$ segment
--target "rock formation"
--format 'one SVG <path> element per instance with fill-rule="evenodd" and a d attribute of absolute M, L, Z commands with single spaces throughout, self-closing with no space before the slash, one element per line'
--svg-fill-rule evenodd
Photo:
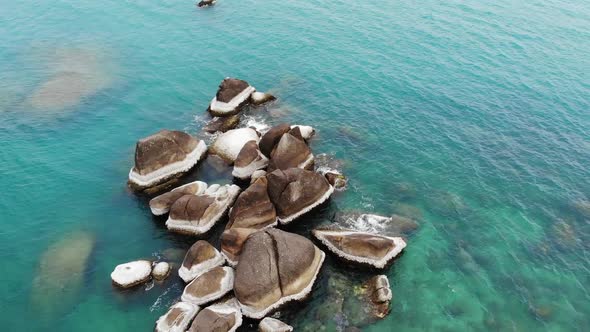
<path fill-rule="evenodd" d="M 242 314 L 235 298 L 233 298 L 225 302 L 212 305 L 204 309 L 197 315 L 190 328 L 187 332 L 201 332 L 205 331 L 224 332 L 234 332 L 242 323 Z"/>
<path fill-rule="evenodd" d="M 203 129 L 205 131 L 209 133 L 221 132 L 225 132 L 232 129 L 236 128 L 240 122 L 240 117 L 238 114 L 226 117 L 216 117 L 207 123 Z"/>
<path fill-rule="evenodd" d="M 271 172 L 277 169 L 285 170 L 291 168 L 297 168 L 308 169 L 313 167 L 313 154 L 300 134 L 300 133 L 297 127 L 294 135 L 290 133 L 285 133 L 271 152 L 271 156 L 268 167 L 268 171 Z"/>
<path fill-rule="evenodd" d="M 210 153 L 217 155 L 230 164 L 234 163 L 243 147 L 250 141 L 258 142 L 259 138 L 258 133 L 253 128 L 239 128 L 237 129 L 233 129 L 219 135 L 212 144 L 210 148 Z"/>
<path fill-rule="evenodd" d="M 292 128 L 287 124 L 283 123 L 273 127 L 266 132 L 260 139 L 259 144 L 260 151 L 269 158 L 271 157 L 271 153 L 275 146 L 279 141 L 283 135 L 288 132 Z"/>
<path fill-rule="evenodd" d="M 270 200 L 267 189 L 268 185 L 268 181 L 265 177 L 261 177 L 252 184 L 238 196 L 232 209 L 229 214 L 229 221 L 226 228 L 250 228 L 259 229 L 276 225 L 277 223 L 277 216 L 275 208 Z"/>
<path fill-rule="evenodd" d="M 201 305 L 217 300 L 232 290 L 234 281 L 234 270 L 230 267 L 224 267 L 218 266 L 204 273 L 197 277 L 186 286 L 181 297 L 181 301 Z"/>
<path fill-rule="evenodd" d="M 221 236 L 221 250 L 223 255 L 231 266 L 237 265 L 244 244 L 248 237 L 253 233 L 257 232 L 257 229 L 249 228 L 231 228 L 224 231 Z"/>
<path fill-rule="evenodd" d="M 150 261 L 142 260 L 138 260 L 116 266 L 114 270 L 111 274 L 111 278 L 114 284 L 119 287 L 124 288 L 129 288 L 143 283 L 149 280 L 152 272 L 152 264 Z"/>
<path fill-rule="evenodd" d="M 266 168 L 268 164 L 268 158 L 261 153 L 259 149 L 256 141 L 248 141 L 242 148 L 235 161 L 233 170 L 232 175 L 237 178 L 242 179 L 246 179 L 250 178 L 255 171 Z"/>
<path fill-rule="evenodd" d="M 155 332 L 183 332 L 187 330 L 191 322 L 198 313 L 200 309 L 197 305 L 192 304 L 183 302 L 178 302 L 171 307 L 167 313 L 162 316 L 156 321 Z"/>
<path fill-rule="evenodd" d="M 277 319 L 269 317 L 264 317 L 259 324 L 259 332 L 289 332 L 293 331 L 293 327 Z"/>
<path fill-rule="evenodd" d="M 251 96 L 251 100 L 252 104 L 256 105 L 260 105 L 274 100 L 276 99 L 272 94 L 266 93 L 255 91 L 257 92 L 253 92 Z"/>
<path fill-rule="evenodd" d="M 220 117 L 233 115 L 238 113 L 243 105 L 247 103 L 251 95 L 256 90 L 245 81 L 233 78 L 226 78 L 221 83 L 215 96 L 212 100 L 209 107 L 209 112 L 214 116 Z"/>
<path fill-rule="evenodd" d="M 223 265 L 224 259 L 220 253 L 211 245 L 207 241 L 199 240 L 191 246 L 187 253 L 179 270 L 179 275 L 184 281 L 188 283 L 200 275 L 218 266 Z"/>
<path fill-rule="evenodd" d="M 160 281 L 166 279 L 170 273 L 171 269 L 171 267 L 169 263 L 165 262 L 158 262 L 158 263 L 154 265 L 152 272 L 152 276 L 155 280 L 159 280 Z"/>
<path fill-rule="evenodd" d="M 163 215 L 169 212 L 170 208 L 176 200 L 185 195 L 199 195 L 203 193 L 207 188 L 207 183 L 200 181 L 195 181 L 182 186 L 178 187 L 174 189 L 169 192 L 162 194 L 150 200 L 149 205 L 153 215 Z"/>

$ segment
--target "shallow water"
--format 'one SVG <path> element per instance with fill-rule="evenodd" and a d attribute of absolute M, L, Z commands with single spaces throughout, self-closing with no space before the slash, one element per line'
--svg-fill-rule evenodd
<path fill-rule="evenodd" d="M 117 263 L 144 257 L 178 257 L 195 240 L 167 233 L 162 221 L 150 215 L 146 199 L 129 193 L 125 185 L 136 140 L 162 128 L 180 129 L 199 134 L 205 110 L 222 77 L 242 77 L 262 91 L 269 90 L 279 97 L 279 103 L 250 114 L 252 121 L 304 123 L 315 126 L 318 132 L 312 143 L 313 152 L 332 155 L 349 178 L 349 188 L 290 230 L 306 234 L 313 225 L 332 221 L 340 211 L 407 214 L 419 218 L 420 228 L 408 236 L 408 248 L 388 272 L 394 295 L 391 314 L 382 321 L 361 328 L 368 331 L 457 330 L 574 331 L 590 327 L 589 262 L 590 220 L 590 159 L 590 12 L 585 2 L 545 1 L 448 2 L 422 1 L 362 2 L 242 1 L 220 0 L 215 7 L 200 11 L 189 1 L 0 1 L 0 184 L 4 190 L 1 199 L 0 261 L 4 262 L 0 294 L 3 300 L 0 315 L 5 330 L 122 331 L 148 330 L 183 290 L 176 279 L 126 292 L 113 290 L 108 276 Z M 299 330 L 336 330 L 357 323 L 354 305 L 341 315 L 327 309 L 334 281 L 342 273 L 353 287 L 369 276 L 328 259 L 310 301 L 281 312 L 280 316 Z M 72 278 L 62 286 L 38 293 L 35 280 L 52 277 L 43 261 L 69 240 L 84 248 L 92 248 L 83 268 L 70 264 Z M 61 105 L 31 104 L 37 91 L 48 85 L 76 97 Z M 231 181 L 227 173 L 205 163 L 188 178 L 225 182 Z M 65 65 L 93 78 L 83 82 L 55 78 Z M 75 58 L 75 66 L 61 60 Z"/>

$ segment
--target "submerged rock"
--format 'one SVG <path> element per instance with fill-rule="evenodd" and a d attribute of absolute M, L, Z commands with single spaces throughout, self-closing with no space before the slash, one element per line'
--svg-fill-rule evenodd
<path fill-rule="evenodd" d="M 277 223 L 277 216 L 275 208 L 270 199 L 268 192 L 268 181 L 266 177 L 260 177 L 243 192 L 239 195 L 229 215 L 229 221 L 226 228 L 250 228 L 259 229 L 276 225 Z"/>
<path fill-rule="evenodd" d="M 260 139 L 259 144 L 260 151 L 269 158 L 271 157 L 271 153 L 275 146 L 279 141 L 284 134 L 290 131 L 291 127 L 287 124 L 283 123 L 273 127 L 266 132 Z"/>
<path fill-rule="evenodd" d="M 144 260 L 138 260 L 116 266 L 114 270 L 111 274 L 111 278 L 114 284 L 119 287 L 124 288 L 129 288 L 143 283 L 149 280 L 152 272 L 152 262 Z"/>
<path fill-rule="evenodd" d="M 207 241 L 199 240 L 190 247 L 179 270 L 179 276 L 187 283 L 206 272 L 218 266 L 223 265 L 224 259 L 220 253 L 211 245 Z"/>
<path fill-rule="evenodd" d="M 162 316 L 156 321 L 155 332 L 183 332 L 187 330 L 191 322 L 200 310 L 199 306 L 190 303 L 178 302 L 171 307 L 167 313 Z"/>
<path fill-rule="evenodd" d="M 152 272 L 152 276 L 155 280 L 159 280 L 159 281 L 163 280 L 167 278 L 171 271 L 171 267 L 169 263 L 165 262 L 158 262 L 153 268 Z"/>
<path fill-rule="evenodd" d="M 289 332 L 293 331 L 293 327 L 277 319 L 269 317 L 265 317 L 259 324 L 259 332 Z"/>
<path fill-rule="evenodd" d="M 170 208 L 176 200 L 185 195 L 199 195 L 205 192 L 207 188 L 207 183 L 200 181 L 195 181 L 176 188 L 166 193 L 160 195 L 150 200 L 149 204 L 152 214 L 157 215 L 163 215 L 169 212 Z"/>
<path fill-rule="evenodd" d="M 387 276 L 383 275 L 378 275 L 373 277 L 366 282 L 364 286 L 366 289 L 366 293 L 371 304 L 372 310 L 372 316 L 376 318 L 383 318 L 389 313 L 389 309 L 390 303 L 392 299 L 392 294 Z"/>
<path fill-rule="evenodd" d="M 224 332 L 234 332 L 242 323 L 242 314 L 235 298 L 233 298 L 225 302 L 212 305 L 202 310 L 197 316 L 193 322 L 188 332 L 201 332 L 205 331 Z"/>
<path fill-rule="evenodd" d="M 31 305 L 41 319 L 52 319 L 69 310 L 71 305 L 75 303 L 83 284 L 85 271 L 90 257 L 94 249 L 96 241 L 94 234 L 84 231 L 77 231 L 68 234 L 58 241 L 52 244 L 42 255 L 39 261 L 35 276 L 32 282 L 31 297 Z"/>
<path fill-rule="evenodd" d="M 271 172 L 277 169 L 285 170 L 291 168 L 297 167 L 295 168 L 309 169 L 313 167 L 313 162 L 314 158 L 311 151 L 300 134 L 297 127 L 297 132 L 295 133 L 298 137 L 289 133 L 285 133 L 274 148 L 271 154 L 271 157 L 268 166 L 268 171 Z"/>
<path fill-rule="evenodd" d="M 195 166 L 207 150 L 205 143 L 196 139 L 188 134 L 180 131 L 161 130 L 157 133 L 139 140 L 136 145 L 135 156 L 135 166 L 130 170 L 129 177 L 129 182 L 134 188 L 143 189 L 157 185 L 188 171 Z"/>
<path fill-rule="evenodd" d="M 333 192 L 334 188 L 329 184 L 325 177 L 317 173 L 297 168 L 291 168 L 286 170 L 275 170 L 267 175 L 269 196 L 276 208 L 279 220 L 283 224 L 287 224 L 303 214 L 308 212 L 328 199 Z"/>
<path fill-rule="evenodd" d="M 230 267 L 224 267 L 218 266 L 204 273 L 197 277 L 186 286 L 181 297 L 181 301 L 192 303 L 198 305 L 202 305 L 219 299 L 232 290 L 234 281 L 234 270 Z"/>
<path fill-rule="evenodd" d="M 383 268 L 395 258 L 406 246 L 405 241 L 399 237 L 388 237 L 374 234 L 342 229 L 317 229 L 312 231 L 313 236 L 322 242 L 326 247 L 340 258 L 353 263 L 357 263 L 363 265 L 368 265 L 379 269 Z"/>
<path fill-rule="evenodd" d="M 266 93 L 255 91 L 257 92 L 253 92 L 251 96 L 251 100 L 252 104 L 256 105 L 260 105 L 271 101 L 276 100 L 276 97 L 268 93 Z"/>
<path fill-rule="evenodd" d="M 218 136 L 210 147 L 210 153 L 217 155 L 227 162 L 231 164 L 235 162 L 241 150 L 248 142 L 253 141 L 258 142 L 259 138 L 257 131 L 251 128 L 240 128 L 230 130 Z"/>
<path fill-rule="evenodd" d="M 253 233 L 257 232 L 259 229 L 249 228 L 234 228 L 236 227 L 225 230 L 221 236 L 221 250 L 223 255 L 231 266 L 237 265 L 244 244 L 248 237 Z"/>
<path fill-rule="evenodd" d="M 233 115 L 238 113 L 243 105 L 247 103 L 251 95 L 256 90 L 245 81 L 233 78 L 226 78 L 221 83 L 216 95 L 212 100 L 209 107 L 209 112 L 214 116 L 221 117 Z"/>
<path fill-rule="evenodd" d="M 226 117 L 216 117 L 207 123 L 203 129 L 208 133 L 223 132 L 236 128 L 240 122 L 240 117 L 238 114 Z"/>
<path fill-rule="evenodd" d="M 310 292 L 326 255 L 309 240 L 299 235 L 286 232 L 271 228 L 250 235 L 244 245 L 236 271 L 234 286 L 234 292 L 239 302 L 244 315 L 251 318 L 259 319 L 291 300 L 303 300 Z"/>
<path fill-rule="evenodd" d="M 233 185 L 226 185 L 222 186 L 216 185 L 211 185 L 202 195 L 185 195 L 178 199 L 171 207 L 169 217 L 166 224 L 169 230 L 179 233 L 197 235 L 203 234 L 209 231 L 221 218 L 233 203 L 240 190 L 239 186 Z"/>
<path fill-rule="evenodd" d="M 235 161 L 233 170 L 232 175 L 237 178 L 242 179 L 246 179 L 250 178 L 255 171 L 266 168 L 268 164 L 268 158 L 261 153 L 259 149 L 256 141 L 248 141 L 242 148 Z"/>

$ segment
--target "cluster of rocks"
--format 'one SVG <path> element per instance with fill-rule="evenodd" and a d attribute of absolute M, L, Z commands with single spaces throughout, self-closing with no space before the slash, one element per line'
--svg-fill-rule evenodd
<path fill-rule="evenodd" d="M 129 173 L 129 184 L 135 189 L 165 188 L 167 183 L 185 174 L 208 155 L 215 155 L 224 160 L 239 184 L 208 184 L 199 180 L 177 187 L 150 200 L 149 205 L 153 215 L 167 216 L 166 227 L 173 232 L 201 236 L 207 233 L 227 214 L 228 220 L 220 240 L 220 251 L 204 240 L 197 241 L 188 251 L 178 272 L 186 285 L 179 302 L 157 321 L 155 331 L 233 331 L 242 324 L 242 316 L 260 320 L 260 331 L 292 331 L 291 327 L 275 319 L 266 317 L 287 303 L 305 299 L 312 290 L 325 258 L 325 253 L 308 238 L 281 230 L 275 227 L 305 220 L 300 217 L 330 198 L 334 191 L 345 187 L 346 179 L 340 172 L 327 169 L 314 169 L 314 156 L 308 144 L 315 132 L 311 126 L 280 124 L 262 133 L 253 128 L 232 128 L 235 118 L 247 103 L 257 105 L 276 99 L 270 95 L 258 92 L 245 81 L 226 77 L 222 82 L 208 109 L 213 118 L 205 130 L 220 130 L 209 148 L 205 143 L 184 132 L 164 130 L 138 141 L 135 153 L 135 165 Z M 406 246 L 404 239 L 350 229 L 318 228 L 311 232 L 319 245 L 345 262 L 383 270 Z M 111 276 L 114 284 L 121 287 L 132 287 L 148 280 L 165 278 L 170 271 L 159 263 L 141 260 L 117 266 Z M 391 292 L 386 276 L 380 275 L 372 282 L 371 301 L 380 304 L 383 317 L 388 311 Z"/>

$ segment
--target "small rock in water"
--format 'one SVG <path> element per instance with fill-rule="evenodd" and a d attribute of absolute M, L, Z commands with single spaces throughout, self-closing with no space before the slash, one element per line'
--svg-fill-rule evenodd
<path fill-rule="evenodd" d="M 167 278 L 170 273 L 171 269 L 171 268 L 170 264 L 166 262 L 158 262 L 154 267 L 152 271 L 152 275 L 155 280 L 163 280 Z"/>
<path fill-rule="evenodd" d="M 149 280 L 151 275 L 152 269 L 152 265 L 151 261 L 141 260 L 131 262 L 118 265 L 111 274 L 111 278 L 114 284 L 119 287 L 124 288 L 129 288 L 143 283 Z"/>
<path fill-rule="evenodd" d="M 214 5 L 216 2 L 216 0 L 202 0 L 196 5 L 199 7 L 205 7 Z"/>
<path fill-rule="evenodd" d="M 233 78 L 226 78 L 221 83 L 215 97 L 212 100 L 209 107 L 209 111 L 213 116 L 222 117 L 233 115 L 239 113 L 243 105 L 249 101 L 251 94 L 256 90 L 245 81 Z"/>
<path fill-rule="evenodd" d="M 348 179 L 342 174 L 340 172 L 333 170 L 328 170 L 324 172 L 322 172 L 330 184 L 337 190 L 341 191 L 345 189 L 347 184 Z"/>
<path fill-rule="evenodd" d="M 252 93 L 251 98 L 252 104 L 257 105 L 259 105 L 272 101 L 276 99 L 273 95 L 266 93 L 255 91 L 257 92 Z"/>
<path fill-rule="evenodd" d="M 215 247 L 203 240 L 199 240 L 190 247 L 179 270 L 179 276 L 187 283 L 191 281 L 200 275 L 218 266 L 222 266 L 225 260 Z"/>
<path fill-rule="evenodd" d="M 389 306 L 392 299 L 392 294 L 387 276 L 383 275 L 378 275 L 368 280 L 365 285 L 367 289 L 367 294 L 369 298 L 372 303 L 372 312 L 374 317 L 380 318 L 384 318 L 389 312 Z"/>
<path fill-rule="evenodd" d="M 227 132 L 227 131 L 235 128 L 239 125 L 240 121 L 240 117 L 238 114 L 226 117 L 214 117 L 211 121 L 207 123 L 203 129 L 204 130 L 209 133 L 222 132 Z"/>
<path fill-rule="evenodd" d="M 182 302 L 178 302 L 171 307 L 168 312 L 159 318 L 156 322 L 155 332 L 183 332 L 187 330 L 191 322 L 200 310 L 199 306 L 189 303 Z"/>
<path fill-rule="evenodd" d="M 289 332 L 293 331 L 293 327 L 277 319 L 269 317 L 265 317 L 259 324 L 259 332 Z"/>

